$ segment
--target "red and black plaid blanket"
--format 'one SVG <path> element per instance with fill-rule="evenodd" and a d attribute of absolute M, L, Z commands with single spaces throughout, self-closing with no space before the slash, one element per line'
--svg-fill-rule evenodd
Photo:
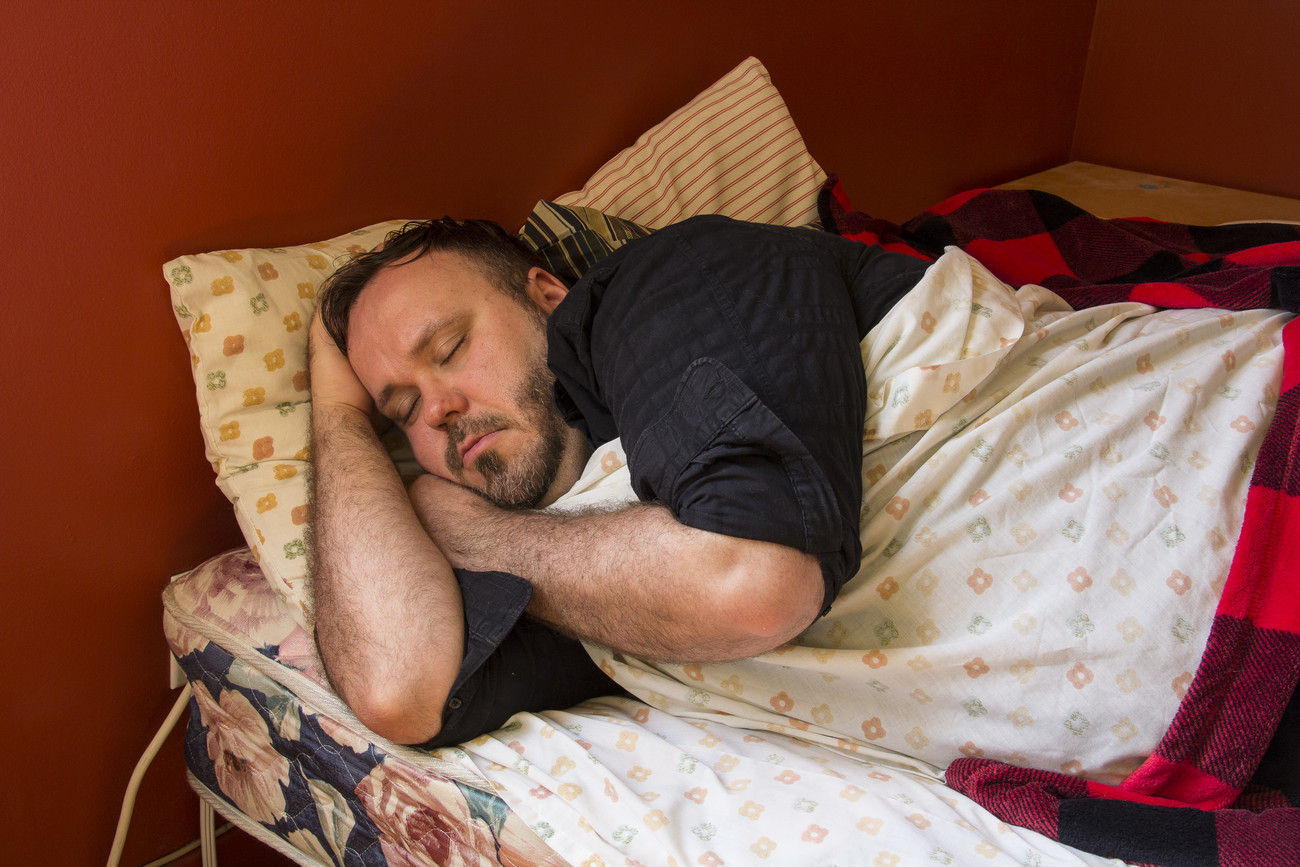
<path fill-rule="evenodd" d="M 1106 786 L 1055 772 L 1017 767 L 987 759 L 958 758 L 947 769 L 947 782 L 1005 820 L 1086 851 L 1143 865 L 1300 865 L 1300 702 L 1295 698 L 1300 672 L 1300 569 L 1290 549 L 1300 538 L 1300 324 L 1297 318 L 1284 327 L 1284 370 L 1276 413 L 1256 461 L 1241 536 L 1201 663 L 1172 723 L 1151 757 L 1119 786 Z M 964 249 L 1011 286 L 1035 283 L 1054 290 L 1077 308 L 1128 299 L 1162 307 L 1281 308 L 1300 313 L 1300 226 L 1259 223 L 1202 228 L 1143 219 L 1103 220 L 1051 195 L 1035 191 L 977 190 L 948 199 L 901 226 L 854 212 L 833 176 L 821 193 L 821 218 L 827 231 L 931 260 L 950 245 Z"/>

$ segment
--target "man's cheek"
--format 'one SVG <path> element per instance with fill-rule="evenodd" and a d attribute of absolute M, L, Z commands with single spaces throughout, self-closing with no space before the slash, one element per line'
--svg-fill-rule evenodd
<path fill-rule="evenodd" d="M 434 443 L 432 437 L 424 436 L 410 438 L 413 453 L 417 461 L 425 471 L 446 479 L 454 480 L 448 469 L 445 458 L 446 438 L 440 438 L 442 442 Z"/>

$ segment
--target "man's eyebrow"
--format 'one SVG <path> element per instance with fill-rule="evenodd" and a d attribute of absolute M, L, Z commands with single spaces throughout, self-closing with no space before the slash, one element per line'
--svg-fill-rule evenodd
<path fill-rule="evenodd" d="M 430 322 L 418 333 L 407 353 L 408 358 L 415 359 L 424 353 L 429 345 L 444 332 L 450 330 L 460 324 L 465 318 L 465 314 L 461 311 Z M 387 415 L 386 409 L 395 392 L 404 387 L 389 382 L 381 390 L 375 400 L 376 406 L 382 414 Z"/>

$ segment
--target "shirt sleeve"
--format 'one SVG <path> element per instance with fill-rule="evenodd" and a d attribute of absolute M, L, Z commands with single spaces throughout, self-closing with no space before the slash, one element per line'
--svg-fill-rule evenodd
<path fill-rule="evenodd" d="M 917 280 L 925 264 L 821 232 L 738 222 L 716 216 L 682 222 L 627 245 L 589 271 L 550 317 L 550 358 L 559 409 L 596 444 L 620 436 L 627 451 L 634 488 L 639 498 L 662 502 L 686 525 L 732 536 L 779 543 L 818 556 L 826 584 L 824 612 L 860 561 L 861 433 L 866 397 L 859 338 Z"/>
<path fill-rule="evenodd" d="M 444 710 L 440 734 L 421 746 L 429 748 L 459 743 L 500 727 L 513 713 L 569 707 L 594 696 L 619 694 L 623 691 L 597 667 L 581 643 L 521 615 L 533 593 L 529 582 L 510 573 L 454 570 L 461 590 L 466 622 L 466 639 L 463 660 Z"/>

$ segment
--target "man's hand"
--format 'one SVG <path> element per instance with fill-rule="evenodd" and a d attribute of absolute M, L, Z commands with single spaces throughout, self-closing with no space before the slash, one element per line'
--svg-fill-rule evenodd
<path fill-rule="evenodd" d="M 563 632 L 645 658 L 696 662 L 742 658 L 769 650 L 796 636 L 818 615 L 825 589 L 817 559 L 788 547 L 705 532 L 679 524 L 668 509 L 655 504 L 637 504 L 614 511 L 577 515 L 499 509 L 473 492 L 433 476 L 422 476 L 410 486 L 411 500 L 425 530 L 455 566 L 475 571 L 501 570 L 527 579 L 535 590 L 529 613 Z"/>
<path fill-rule="evenodd" d="M 356 409 L 369 418 L 378 431 L 388 426 L 388 422 L 377 414 L 373 400 L 356 375 L 348 360 L 325 329 L 318 313 L 313 318 L 309 333 L 309 361 L 313 407 L 340 406 Z"/>

